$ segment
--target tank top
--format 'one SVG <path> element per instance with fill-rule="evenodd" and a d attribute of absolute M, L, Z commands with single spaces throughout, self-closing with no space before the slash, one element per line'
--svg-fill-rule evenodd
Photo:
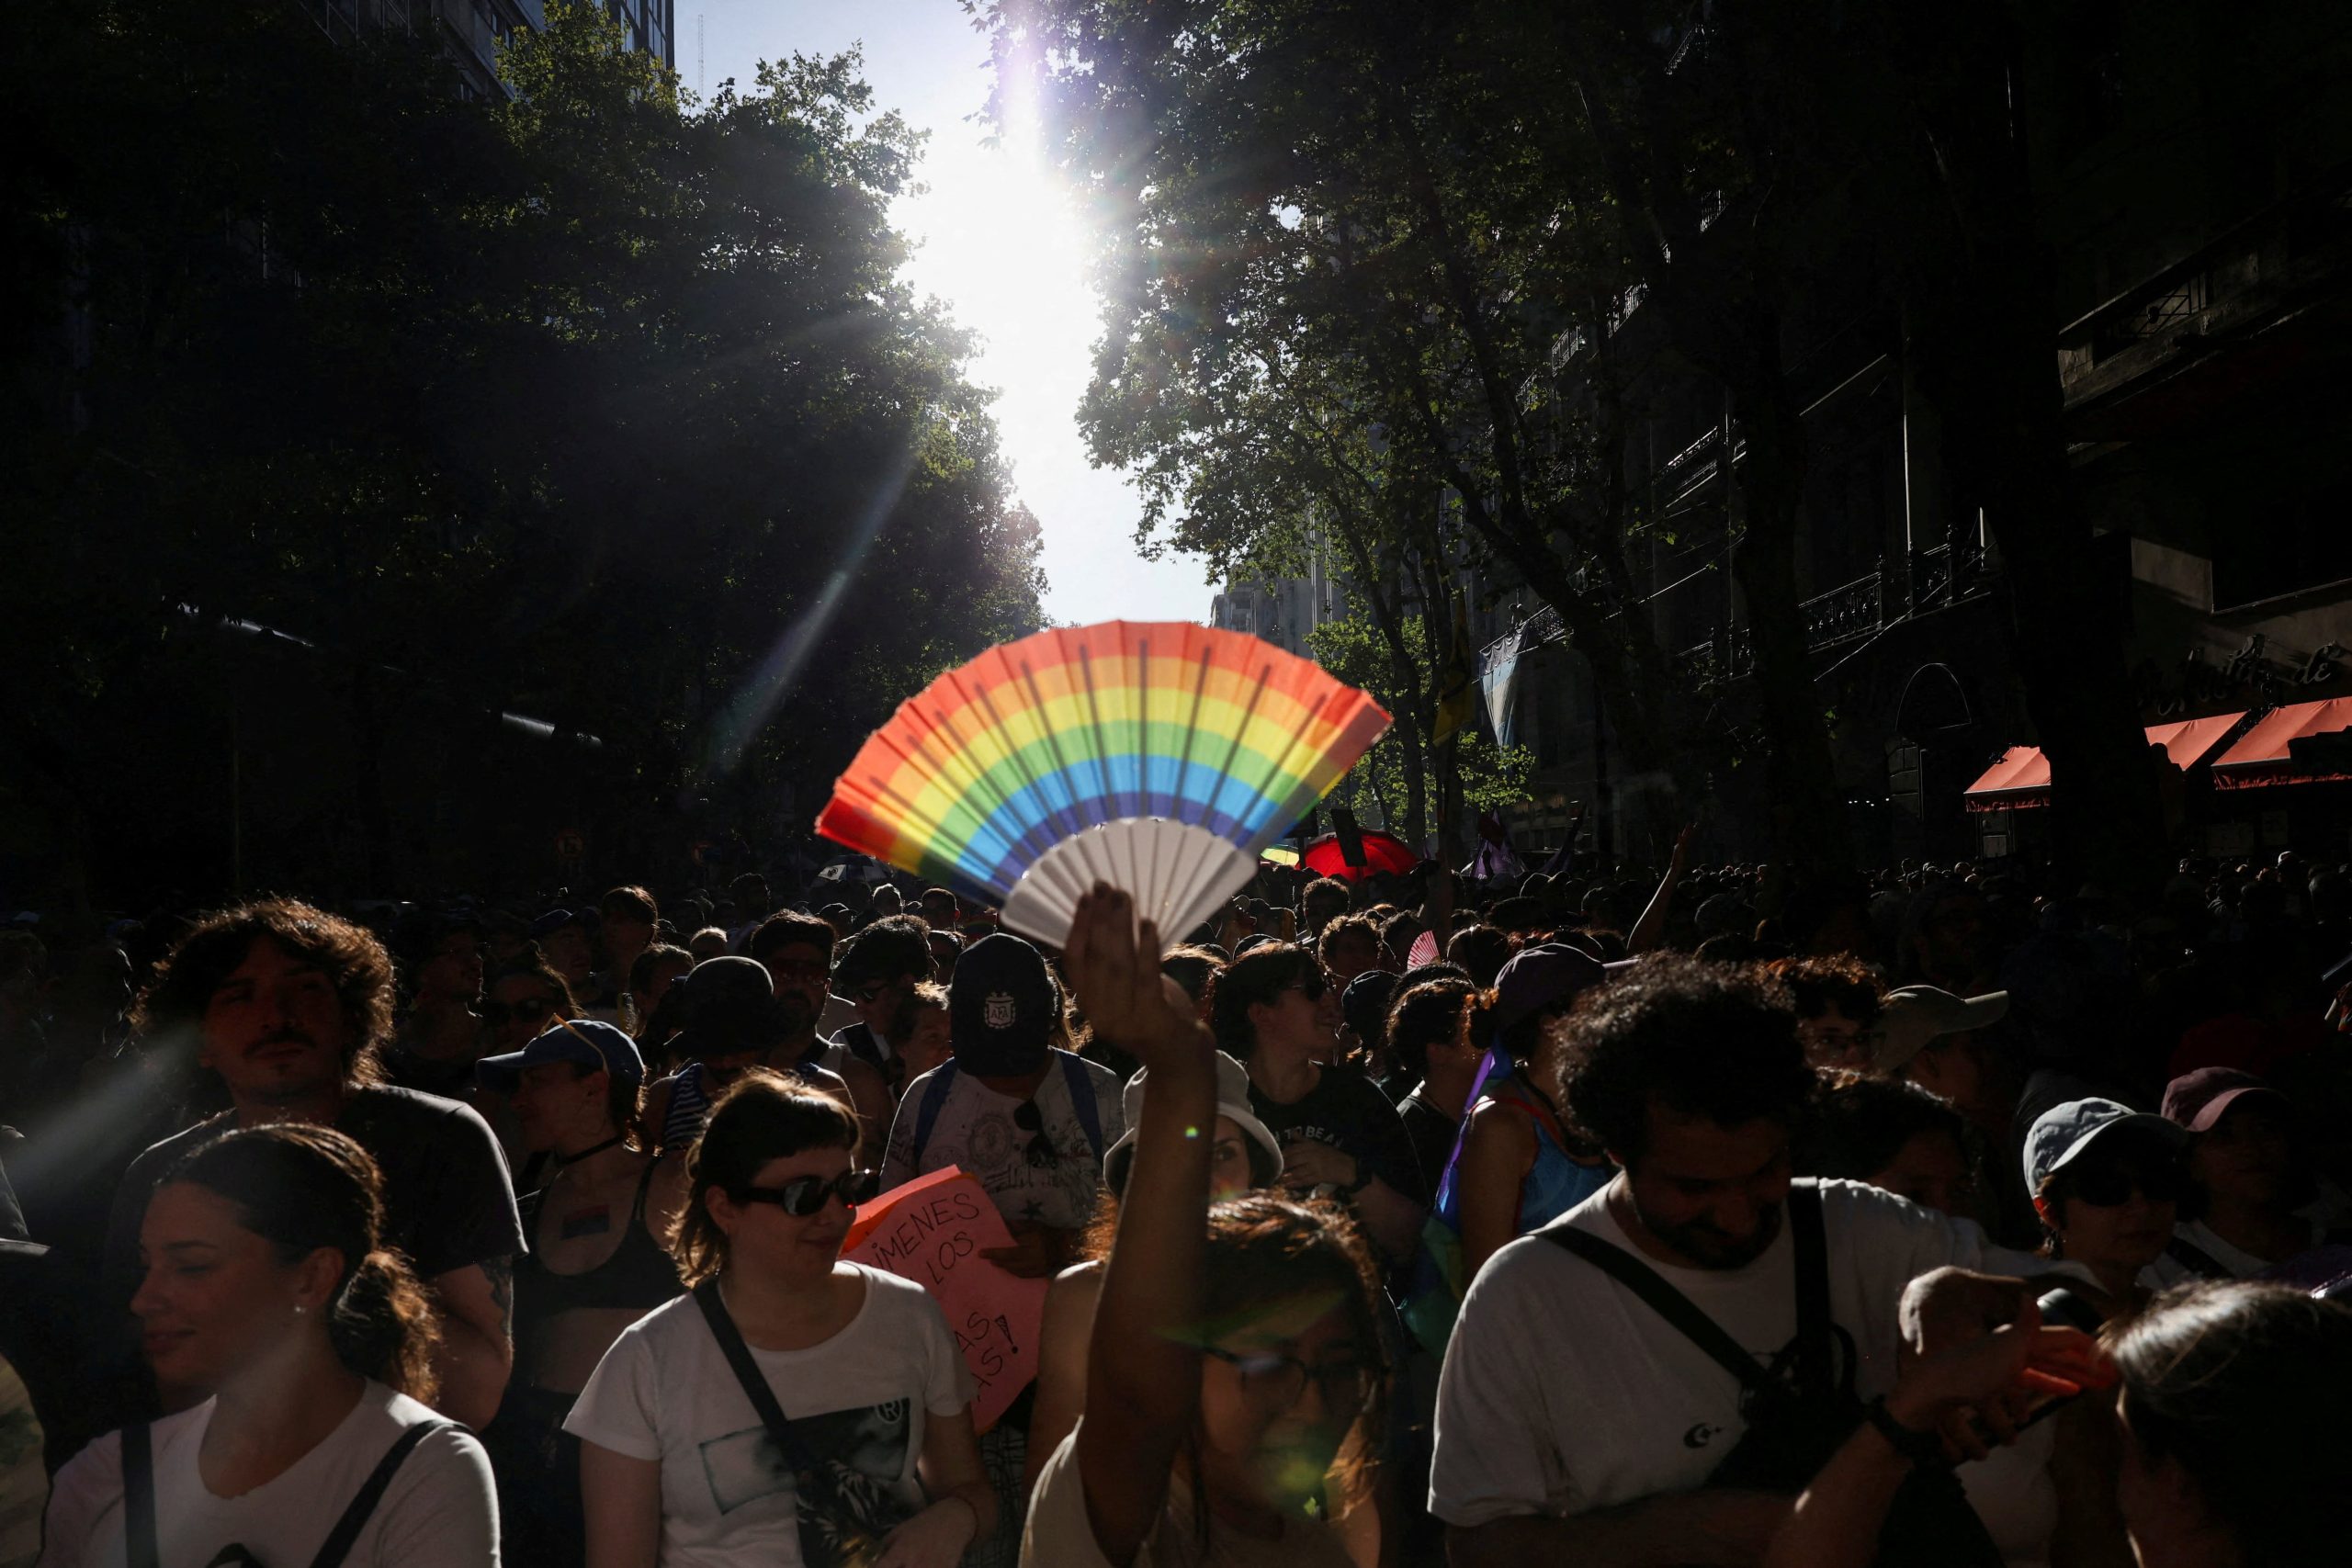
<path fill-rule="evenodd" d="M 548 1269 L 535 1248 L 525 1252 L 515 1265 L 514 1335 L 518 1364 L 524 1360 L 526 1349 L 557 1315 L 584 1308 L 649 1311 L 680 1295 L 683 1290 L 673 1258 L 650 1234 L 646 1224 L 645 1205 L 656 1166 L 650 1158 L 639 1183 L 628 1219 L 618 1246 L 602 1264 L 577 1273 L 557 1273 Z M 544 1190 L 531 1194 L 523 1203 L 524 1233 L 529 1242 L 536 1243 L 538 1213 L 546 1195 Z"/>
<path fill-rule="evenodd" d="M 703 1062 L 697 1059 L 680 1071 L 674 1079 L 661 1134 L 661 1148 L 666 1152 L 682 1149 L 696 1138 L 708 1120 L 714 1099 Z M 779 1070 L 813 1084 L 830 1043 L 820 1035 L 802 1057 Z"/>
<path fill-rule="evenodd" d="M 1533 1159 L 1521 1185 L 1516 1233 L 1524 1236 L 1547 1224 L 1606 1186 L 1615 1168 L 1605 1160 L 1588 1165 L 1569 1155 L 1556 1113 L 1547 1105 L 1539 1105 L 1522 1098 L 1520 1087 L 1516 1082 L 1498 1085 L 1491 1101 L 1528 1118 L 1537 1142 Z"/>

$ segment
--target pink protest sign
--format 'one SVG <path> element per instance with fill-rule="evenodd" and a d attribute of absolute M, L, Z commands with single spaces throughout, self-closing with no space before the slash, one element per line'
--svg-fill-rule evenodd
<path fill-rule="evenodd" d="M 1047 1280 L 1018 1279 L 978 1255 L 985 1250 L 1012 1245 L 1010 1231 L 978 1180 L 950 1166 L 906 1184 L 859 1208 L 843 1244 L 842 1258 L 901 1276 L 921 1285 L 936 1299 L 977 1382 L 974 1418 L 978 1430 L 987 1431 L 1036 1373 L 1039 1332 Z"/>

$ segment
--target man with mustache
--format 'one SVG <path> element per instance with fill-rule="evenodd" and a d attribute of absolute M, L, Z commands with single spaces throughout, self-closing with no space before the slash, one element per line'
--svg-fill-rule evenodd
<path fill-rule="evenodd" d="M 382 944 L 360 927 L 289 898 L 252 902 L 204 920 L 177 944 L 138 1004 L 133 1021 L 165 1050 L 182 1052 L 232 1108 L 149 1148 L 130 1167 L 116 1198 L 105 1253 L 109 1302 L 126 1303 L 144 1270 L 138 1255 L 140 1227 L 156 1180 L 194 1145 L 225 1129 L 295 1120 L 336 1127 L 364 1146 L 383 1170 L 386 1242 L 407 1255 L 430 1292 L 438 1320 L 439 1410 L 477 1428 L 495 1415 L 511 1369 L 511 1258 L 523 1249 L 519 1219 L 506 1164 L 486 1122 L 463 1103 L 384 1083 L 378 1055 L 391 1034 L 394 972 Z M 169 1388 L 160 1391 L 170 1407 L 185 1407 L 209 1391 Z"/>
<path fill-rule="evenodd" d="M 1607 1186 L 1548 1225 L 1497 1251 L 1469 1289 L 1446 1355 L 1438 1405 L 1430 1507 L 1449 1528 L 1450 1562 L 1458 1566 L 1564 1560 L 1590 1564 L 1760 1562 L 1804 1477 L 1781 1474 L 1797 1450 L 1785 1427 L 1749 1425 L 1760 1408 L 1721 1354 L 1749 1356 L 1765 1382 L 1792 1393 L 1822 1386 L 1805 1369 L 1847 1361 L 1862 1402 L 1894 1387 L 1904 1291 L 1914 1279 L 1951 1266 L 1936 1310 L 2008 1322 L 2024 1285 L 1958 1270 L 2024 1275 L 2049 1265 L 1987 1247 L 1980 1230 L 1860 1183 L 1791 1179 L 1790 1139 L 1815 1085 L 1785 988 L 1752 971 L 1664 954 L 1645 959 L 1589 996 L 1566 1019 L 1558 1088 L 1564 1111 L 1623 1168 Z M 1670 1294 L 1713 1325 L 1713 1348 L 1667 1318 Z M 1801 1295 L 1821 1303 L 1818 1333 L 1800 1335 Z"/>

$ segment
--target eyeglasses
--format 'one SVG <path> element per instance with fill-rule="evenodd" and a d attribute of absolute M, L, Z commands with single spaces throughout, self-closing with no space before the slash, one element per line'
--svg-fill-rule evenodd
<path fill-rule="evenodd" d="M 510 1003 L 486 1002 L 481 1006 L 480 1014 L 485 1023 L 496 1028 L 510 1021 L 516 1022 L 547 1019 L 555 1011 L 555 1002 L 551 997 L 542 995 L 520 999 Z"/>
<path fill-rule="evenodd" d="M 2071 1184 L 2073 1198 L 2097 1207 L 2115 1207 L 2127 1202 L 2135 1190 L 2150 1203 L 2177 1202 L 2186 1190 L 2188 1178 L 2183 1164 L 2177 1162 L 2101 1163 L 2079 1169 Z"/>
<path fill-rule="evenodd" d="M 1035 1100 L 1025 1100 L 1014 1110 L 1013 1118 L 1015 1127 L 1031 1134 L 1025 1152 L 1027 1162 L 1033 1168 L 1046 1168 L 1058 1166 L 1060 1158 L 1058 1151 L 1045 1133 L 1042 1113 Z"/>
<path fill-rule="evenodd" d="M 1234 1351 L 1215 1346 L 1204 1346 L 1204 1353 L 1238 1369 L 1246 1396 L 1264 1399 L 1284 1409 L 1296 1403 L 1311 1381 L 1316 1385 L 1327 1411 L 1351 1418 L 1366 1407 L 1387 1373 L 1381 1364 L 1357 1358 L 1310 1366 L 1295 1356 L 1275 1351 Z"/>
<path fill-rule="evenodd" d="M 739 1205 L 756 1202 L 775 1204 L 792 1216 L 806 1218 L 820 1213 L 831 1198 L 837 1196 L 850 1208 L 871 1201 L 879 1191 L 881 1172 L 872 1169 L 852 1169 L 833 1178 L 805 1176 L 774 1188 L 744 1187 L 729 1194 Z"/>

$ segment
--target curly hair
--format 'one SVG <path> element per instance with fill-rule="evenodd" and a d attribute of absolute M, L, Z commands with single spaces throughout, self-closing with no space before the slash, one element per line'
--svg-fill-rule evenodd
<path fill-rule="evenodd" d="M 1417 1081 L 1427 1077 L 1429 1048 L 1435 1043 L 1454 1042 L 1462 1037 L 1465 1010 L 1476 992 L 1465 979 L 1438 978 L 1419 983 L 1398 994 L 1389 1011 L 1386 1031 L 1387 1046 L 1409 1077 Z"/>
<path fill-rule="evenodd" d="M 1774 960 L 1767 965 L 1769 973 L 1789 989 L 1795 1013 L 1801 1019 L 1817 1018 L 1833 1009 L 1866 1028 L 1876 1021 L 1882 1001 L 1881 985 L 1871 970 L 1849 953 L 1820 956 L 1803 956 Z"/>
<path fill-rule="evenodd" d="M 1886 1168 L 1911 1139 L 1924 1134 L 1945 1134 L 1965 1151 L 1963 1120 L 1949 1101 L 1918 1086 L 1846 1072 L 1825 1073 L 1793 1151 L 1793 1168 L 1798 1174 L 1827 1179 L 1866 1181 Z"/>
<path fill-rule="evenodd" d="M 1212 976 L 1209 990 L 1210 1023 L 1218 1048 L 1246 1064 L 1256 1049 L 1256 1026 L 1249 1015 L 1251 1006 L 1272 1003 L 1286 989 L 1319 969 L 1319 961 L 1308 947 L 1271 941 L 1240 954 Z"/>
<path fill-rule="evenodd" d="M 205 1013 L 216 990 L 245 960 L 256 941 L 268 940 L 291 956 L 313 965 L 326 975 L 337 997 L 347 1030 L 344 1052 L 345 1084 L 363 1085 L 382 1081 L 379 1053 L 393 1033 L 395 972 L 387 950 L 374 935 L 356 924 L 291 898 L 271 897 L 250 902 L 210 916 L 194 927 L 174 947 L 133 1007 L 130 1021 L 136 1029 L 194 1059 Z"/>
<path fill-rule="evenodd" d="M 1786 990 L 1756 969 L 1713 964 L 1679 954 L 1650 955 L 1586 998 L 1562 1026 L 1561 1098 L 1574 1122 L 1619 1160 L 1630 1162 L 1645 1153 L 1652 1104 L 1731 1128 L 1764 1119 L 1797 1125 L 1816 1081 L 1800 1045 Z"/>
<path fill-rule="evenodd" d="M 337 1288 L 323 1315 L 336 1358 L 352 1372 L 428 1404 L 436 1393 L 432 1354 L 440 1333 L 433 1308 L 406 1258 L 382 1243 L 382 1178 L 374 1158 L 351 1137 L 333 1129 L 300 1123 L 276 1123 L 226 1132 L 198 1145 L 171 1167 L 160 1185 L 185 1183 L 205 1188 L 237 1207 L 241 1225 L 277 1247 L 281 1263 L 291 1267 L 322 1248 L 336 1250 L 343 1259 Z"/>
<path fill-rule="evenodd" d="M 2207 1511 L 2233 1540 L 2242 1561 L 2272 1568 L 2312 1568 L 2342 1561 L 2340 1532 L 2324 1527 L 2323 1517 L 2341 1479 L 2346 1446 L 2340 1434 L 2312 1427 L 2312 1413 L 2344 1408 L 2352 1399 L 2352 1306 L 2281 1286 L 2240 1282 L 2199 1282 L 2168 1290 L 2140 1314 L 2109 1322 L 2101 1337 L 2121 1381 L 2120 1407 L 2132 1438 L 2152 1461 L 2173 1460 L 2194 1483 Z"/>
<path fill-rule="evenodd" d="M 1367 913 L 1353 913 L 1336 918 L 1325 925 L 1317 936 L 1316 953 L 1327 964 L 1330 962 L 1333 946 L 1351 933 L 1360 934 L 1371 942 L 1377 954 L 1382 943 L 1381 929 L 1378 921 Z"/>
<path fill-rule="evenodd" d="M 688 1289 L 723 1271 L 729 1261 L 729 1239 L 708 1213 L 707 1197 L 714 1189 L 732 1195 L 752 1185 L 761 1167 L 810 1148 L 857 1148 L 859 1128 L 853 1111 L 838 1100 L 767 1068 L 752 1068 L 720 1096 L 685 1156 L 690 1193 L 666 1242 Z"/>

